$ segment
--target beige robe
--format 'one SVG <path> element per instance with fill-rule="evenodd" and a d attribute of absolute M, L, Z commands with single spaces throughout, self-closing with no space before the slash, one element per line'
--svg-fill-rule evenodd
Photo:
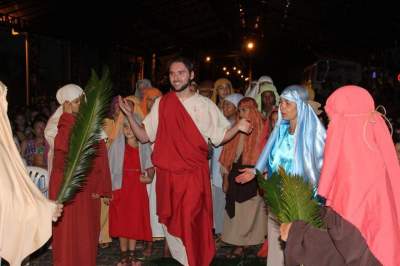
<path fill-rule="evenodd" d="M 24 258 L 42 246 L 51 237 L 52 229 L 52 215 L 56 207 L 54 203 L 46 199 L 30 179 L 14 142 L 9 120 L 7 116 L 7 103 L 6 98 L 7 90 L 4 84 L 0 82 L 0 256 L 9 262 L 11 266 L 19 266 Z"/>

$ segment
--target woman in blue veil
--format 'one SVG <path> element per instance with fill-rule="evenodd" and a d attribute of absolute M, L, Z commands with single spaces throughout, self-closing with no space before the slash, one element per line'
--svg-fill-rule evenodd
<path fill-rule="evenodd" d="M 326 130 L 308 102 L 308 95 L 306 89 L 298 85 L 291 85 L 284 90 L 280 96 L 280 102 L 277 122 L 257 162 L 256 166 L 252 169 L 248 168 L 241 171 L 244 172 L 235 179 L 240 183 L 245 183 L 251 180 L 255 177 L 256 170 L 266 174 L 266 177 L 277 171 L 280 166 L 284 168 L 287 173 L 301 175 L 312 183 L 316 190 L 321 168 L 326 134 Z M 268 239 L 269 247 L 267 260 L 267 265 L 272 265 L 277 266 L 284 265 L 283 254 L 279 240 L 279 227 L 274 220 L 275 218 L 270 213 L 268 227 Z"/>

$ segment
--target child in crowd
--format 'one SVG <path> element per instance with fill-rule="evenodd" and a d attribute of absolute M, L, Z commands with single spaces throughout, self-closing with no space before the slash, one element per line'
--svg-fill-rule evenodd
<path fill-rule="evenodd" d="M 44 137 L 44 131 L 46 124 L 45 120 L 39 118 L 35 120 L 33 124 L 33 128 L 34 138 L 29 140 L 27 139 L 22 142 L 21 147 L 21 154 L 26 161 L 27 165 L 41 167 L 47 169 L 47 152 L 48 146 L 46 145 L 46 141 Z"/>
<path fill-rule="evenodd" d="M 113 166 L 112 173 L 113 194 L 110 206 L 110 235 L 114 237 L 119 237 L 121 254 L 121 258 L 118 264 L 119 266 L 130 265 L 137 260 L 144 260 L 143 254 L 136 250 L 136 240 L 152 241 L 152 233 L 150 223 L 149 201 L 146 188 L 147 178 L 143 177 L 154 174 L 153 168 L 146 168 L 147 172 L 142 174 L 141 159 L 139 155 L 139 143 L 135 137 L 129 124 L 126 120 L 123 125 L 123 134 L 116 139 L 111 146 L 111 149 L 121 146 L 121 136 L 123 142 L 122 151 L 119 152 L 124 156 L 122 168 L 120 174 Z"/>

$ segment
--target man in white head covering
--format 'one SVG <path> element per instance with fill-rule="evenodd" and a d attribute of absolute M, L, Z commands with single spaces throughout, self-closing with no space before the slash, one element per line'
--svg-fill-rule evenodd
<path fill-rule="evenodd" d="M 275 86 L 274 86 L 272 78 L 268 76 L 261 76 L 254 87 L 250 89 L 250 87 L 246 92 L 246 97 L 253 97 L 256 101 L 258 106 L 258 110 L 262 113 L 264 118 L 268 119 L 271 112 L 272 112 L 273 108 L 279 106 L 279 95 Z"/>
<path fill-rule="evenodd" d="M 257 98 L 255 97 L 259 94 L 260 90 L 260 87 L 265 83 L 273 84 L 273 81 L 271 77 L 269 76 L 261 76 L 253 87 L 249 87 L 246 92 L 245 95 L 247 97 L 251 97 L 255 99 Z"/>
<path fill-rule="evenodd" d="M 57 126 L 60 118 L 63 112 L 63 104 L 66 102 L 70 102 L 75 106 L 80 101 L 80 97 L 84 94 L 82 88 L 77 85 L 73 84 L 67 84 L 59 89 L 56 94 L 56 99 L 60 105 L 48 121 L 44 132 L 45 138 L 49 145 L 48 160 L 48 171 L 49 175 L 51 174 L 53 157 L 54 149 L 54 140 L 57 134 L 58 130 Z M 79 103 L 78 105 L 78 111 L 79 109 Z"/>
<path fill-rule="evenodd" d="M 219 160 L 222 149 L 223 146 L 213 147 L 213 151 L 211 159 L 211 169 L 212 187 L 213 205 L 213 209 L 214 227 L 215 233 L 218 237 L 222 233 L 224 216 L 225 204 L 225 194 L 223 190 L 223 182 L 220 169 L 220 165 Z M 222 105 L 222 109 L 224 116 L 231 122 L 232 126 L 236 121 L 238 110 L 238 103 L 244 96 L 238 93 L 234 93 L 226 96 Z"/>

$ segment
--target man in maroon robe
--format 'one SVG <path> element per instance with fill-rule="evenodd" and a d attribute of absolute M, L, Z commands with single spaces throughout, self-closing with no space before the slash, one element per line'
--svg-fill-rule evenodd
<path fill-rule="evenodd" d="M 169 63 L 169 76 L 173 91 L 162 97 L 157 99 L 148 115 L 143 122 L 144 127 L 136 123 L 133 116 L 132 109 L 125 101 L 120 100 L 120 107 L 127 116 L 131 126 L 137 138 L 144 143 L 149 141 L 154 143 L 152 162 L 156 168 L 157 180 L 156 186 L 157 200 L 157 212 L 160 222 L 164 227 L 172 256 L 184 265 L 197 266 L 209 265 L 215 253 L 215 248 L 212 233 L 212 207 L 210 177 L 207 157 L 208 151 L 207 141 L 211 141 L 216 146 L 229 140 L 240 131 L 248 133 L 252 131 L 248 121 L 241 120 L 231 128 L 229 123 L 211 100 L 196 93 L 190 84 L 194 77 L 193 66 L 191 62 L 184 58 L 176 58 Z"/>
<path fill-rule="evenodd" d="M 92 266 L 96 265 L 97 246 L 99 237 L 100 226 L 99 222 L 100 216 L 100 196 L 111 196 L 111 180 L 105 143 L 102 139 L 99 143 L 96 156 L 91 169 L 84 186 L 75 196 L 72 201 L 65 204 L 63 215 L 53 227 L 53 240 L 52 244 L 53 258 L 53 265 L 58 266 L 74 266 L 79 265 Z M 58 132 L 55 139 L 54 146 L 54 154 L 53 165 L 49 187 L 50 195 L 50 199 L 56 199 L 64 177 L 65 160 L 69 149 L 69 140 L 72 128 L 75 122 L 75 117 L 70 110 L 63 113 L 58 123 Z"/>

